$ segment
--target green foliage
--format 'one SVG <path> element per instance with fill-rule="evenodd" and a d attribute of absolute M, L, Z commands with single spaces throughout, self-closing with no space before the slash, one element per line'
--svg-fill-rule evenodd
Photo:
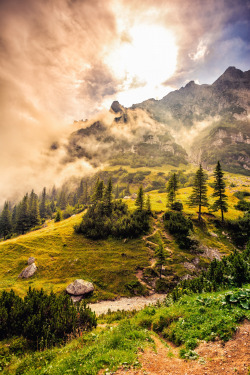
<path fill-rule="evenodd" d="M 175 202 L 172 204 L 171 203 L 171 208 L 170 206 L 171 210 L 182 212 L 181 211 L 183 210 L 183 204 L 180 202 L 177 201 Z"/>
<path fill-rule="evenodd" d="M 234 206 L 235 209 L 246 212 L 246 211 L 250 211 L 250 202 L 247 201 L 243 199 L 242 199 L 238 201 L 237 205 Z"/>
<path fill-rule="evenodd" d="M 193 243 L 189 236 L 190 232 L 193 228 L 193 226 L 192 221 L 188 218 L 186 218 L 182 212 L 176 212 L 168 211 L 164 214 L 163 218 L 164 226 L 166 230 L 167 230 L 175 237 L 176 241 L 180 247 L 180 248 L 189 249 L 192 245 Z"/>
<path fill-rule="evenodd" d="M 96 204 L 89 207 L 80 225 L 75 227 L 75 232 L 84 234 L 87 237 L 94 239 L 106 238 L 110 235 L 119 238 L 136 238 L 144 232 L 148 231 L 149 227 L 149 216 L 146 210 L 136 211 L 132 213 L 128 211 L 128 206 L 120 200 L 117 200 L 112 203 L 111 213 L 107 215 L 106 205 L 102 202 Z"/>
<path fill-rule="evenodd" d="M 56 213 L 54 221 L 57 222 L 61 221 L 62 219 L 62 214 L 61 210 L 58 210 Z"/>
<path fill-rule="evenodd" d="M 213 197 L 217 198 L 213 205 L 213 210 L 216 211 L 220 210 L 221 212 L 221 217 L 223 223 L 224 221 L 224 212 L 228 212 L 227 196 L 225 193 L 225 189 L 226 185 L 224 179 L 224 174 L 221 168 L 220 162 L 218 161 L 214 174 L 215 181 L 213 187 L 214 191 L 212 195 Z"/>
<path fill-rule="evenodd" d="M 212 291 L 216 291 L 228 287 L 239 287 L 246 283 L 250 282 L 250 242 L 243 252 L 236 251 L 230 255 L 219 260 L 213 259 L 208 268 L 208 270 L 203 272 L 199 277 L 189 280 L 185 280 L 179 283 L 172 293 L 173 299 L 175 300 L 186 294 L 197 293 Z"/>
<path fill-rule="evenodd" d="M 143 188 L 144 187 L 140 186 L 138 192 L 137 191 L 137 196 L 136 200 L 135 205 L 138 209 L 138 210 L 142 211 L 144 206 L 144 193 Z"/>
<path fill-rule="evenodd" d="M 2 340 L 8 337 L 17 336 L 23 336 L 33 348 L 42 349 L 49 347 L 66 339 L 69 334 L 75 334 L 82 330 L 88 330 L 96 326 L 96 317 L 86 305 L 77 306 L 76 308 L 68 295 L 61 295 L 57 296 L 53 293 L 47 294 L 41 289 L 40 291 L 30 288 L 23 300 L 13 292 L 2 292 L 0 298 L 0 339 Z"/>
<path fill-rule="evenodd" d="M 173 174 L 170 178 L 167 185 L 167 206 L 170 207 L 173 205 L 176 199 L 176 195 L 178 188 L 179 183 L 178 180 L 177 175 L 178 174 L 174 173 Z"/>
<path fill-rule="evenodd" d="M 128 211 L 128 206 L 120 200 L 112 201 L 112 183 L 110 179 L 104 193 L 103 200 L 97 199 L 98 192 L 103 191 L 103 181 L 97 181 L 95 192 L 93 196 L 93 204 L 88 209 L 80 225 L 75 227 L 75 232 L 84 234 L 87 237 L 94 239 L 106 238 L 111 235 L 118 238 L 123 238 L 125 237 L 134 238 L 149 230 L 149 214 L 148 210 L 143 210 L 144 201 L 142 188 L 139 189 L 140 200 L 139 209 L 132 213 Z"/>
<path fill-rule="evenodd" d="M 199 208 L 198 218 L 201 220 L 201 207 L 204 206 L 208 206 L 207 193 L 206 176 L 203 169 L 201 165 L 200 166 L 196 173 L 194 180 L 192 191 L 192 193 L 189 198 L 189 206 L 192 207 L 198 206 Z"/>
<path fill-rule="evenodd" d="M 0 217 L 0 236 L 3 236 L 4 238 L 4 239 L 11 234 L 13 228 L 12 227 L 12 222 L 11 215 L 8 202 L 4 202 L 4 207 Z"/>
<path fill-rule="evenodd" d="M 241 217 L 235 220 L 230 220 L 226 221 L 225 226 L 227 230 L 228 230 L 233 241 L 236 245 L 240 247 L 244 247 L 247 242 L 250 238 L 250 212 L 246 212 L 243 217 Z"/>
<path fill-rule="evenodd" d="M 242 191 L 238 191 L 233 194 L 233 195 L 239 199 L 239 200 L 243 200 L 245 197 L 249 197 L 250 196 L 250 192 L 249 191 L 241 190 Z"/>

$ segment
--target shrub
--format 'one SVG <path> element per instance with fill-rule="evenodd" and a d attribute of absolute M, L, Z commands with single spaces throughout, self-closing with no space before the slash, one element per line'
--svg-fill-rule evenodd
<path fill-rule="evenodd" d="M 164 214 L 163 219 L 165 228 L 175 237 L 176 241 L 180 247 L 181 248 L 185 248 L 189 249 L 193 245 L 192 241 L 189 237 L 190 232 L 193 228 L 193 226 L 192 221 L 184 216 L 183 213 L 179 212 L 174 212 L 168 211 Z"/>
<path fill-rule="evenodd" d="M 97 325 L 95 314 L 85 305 L 75 307 L 73 303 L 68 295 L 61 295 L 57 296 L 53 293 L 47 294 L 42 290 L 36 290 L 30 288 L 23 300 L 13 292 L 2 292 L 0 299 L 0 339 L 3 339 L 15 336 L 22 336 L 27 340 L 31 347 L 36 348 L 43 349 L 66 340 L 67 336 L 71 334 L 75 334 L 82 330 L 88 330 Z M 17 350 L 22 343 L 17 342 Z"/>

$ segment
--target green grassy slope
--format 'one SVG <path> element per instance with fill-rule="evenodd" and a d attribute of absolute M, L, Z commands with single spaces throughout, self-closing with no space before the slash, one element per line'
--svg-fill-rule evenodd
<path fill-rule="evenodd" d="M 13 288 L 19 295 L 24 295 L 29 287 L 42 288 L 48 291 L 62 292 L 70 282 L 77 278 L 81 278 L 94 282 L 96 289 L 91 300 L 106 299 L 129 295 L 129 290 L 132 283 L 137 281 L 136 274 L 136 268 L 144 269 L 152 266 L 152 260 L 155 256 L 154 251 L 161 238 L 164 242 L 167 254 L 165 275 L 172 277 L 176 276 L 182 277 L 188 274 L 195 274 L 210 261 L 201 254 L 193 254 L 186 250 L 180 250 L 173 238 L 164 232 L 160 214 L 153 220 L 152 231 L 156 234 L 151 238 L 122 241 L 110 238 L 106 240 L 94 241 L 74 233 L 73 226 L 81 221 L 82 213 L 58 223 L 48 222 L 46 227 L 9 240 L 0 242 L 1 263 L 0 276 L 0 290 Z M 228 254 L 235 248 L 221 230 L 216 229 L 209 216 L 203 215 L 205 226 L 201 227 L 194 220 L 194 236 L 202 246 L 218 250 L 222 254 Z M 227 193 L 229 197 L 229 212 L 224 216 L 228 219 L 236 218 L 243 213 L 233 207 L 239 200 L 232 194 L 239 190 L 248 190 L 250 186 L 249 177 L 226 173 L 227 185 Z M 166 193 L 159 193 L 156 189 L 146 193 L 151 197 L 152 210 L 159 213 L 166 211 Z M 17 278 L 23 268 L 27 266 L 27 260 L 31 256 L 35 256 L 38 272 L 31 278 L 26 280 Z M 197 219 L 196 208 L 188 207 L 187 200 L 192 188 L 186 187 L 180 189 L 177 198 L 184 204 L 184 213 L 189 214 L 193 219 Z M 160 173 L 168 174 L 174 168 L 170 166 L 163 166 L 159 168 L 152 168 L 142 183 L 144 188 L 158 177 Z M 198 256 L 200 260 L 198 270 L 190 270 L 183 266 L 185 262 L 194 262 Z M 128 173 L 149 170 L 146 168 L 132 169 L 126 167 Z M 140 183 L 131 183 L 131 192 L 137 191 Z M 129 206 L 133 211 L 135 201 L 131 199 L 125 199 Z M 194 172 L 197 168 L 189 164 L 187 172 Z M 203 208 L 204 213 L 208 213 L 208 208 Z M 218 212 L 214 214 L 218 219 L 220 215 Z M 210 172 L 209 183 L 213 180 Z M 210 186 L 208 192 L 210 196 L 212 191 Z M 142 288 L 138 293 L 144 293 Z M 108 171 L 113 171 L 111 166 Z M 151 240 L 151 246 L 147 241 Z"/>
<path fill-rule="evenodd" d="M 135 270 L 138 266 L 143 267 L 147 266 L 149 262 L 149 256 L 148 251 L 144 244 L 143 240 L 129 240 L 125 242 L 119 240 L 111 239 L 100 241 L 92 241 L 74 233 L 73 226 L 81 221 L 82 214 L 77 215 L 59 223 L 49 222 L 47 227 L 41 229 L 0 243 L 1 260 L 0 281 L 0 289 L 4 289 L 8 290 L 12 288 L 19 294 L 23 295 L 29 287 L 42 288 L 48 291 L 52 290 L 56 292 L 62 291 L 71 282 L 77 278 L 82 278 L 94 282 L 96 289 L 94 293 L 94 299 L 112 298 L 118 295 L 129 295 L 126 285 L 133 281 L 137 280 L 135 276 Z M 37 273 L 31 278 L 27 280 L 17 278 L 22 269 L 27 266 L 27 259 L 31 256 L 35 256 L 38 269 Z"/>

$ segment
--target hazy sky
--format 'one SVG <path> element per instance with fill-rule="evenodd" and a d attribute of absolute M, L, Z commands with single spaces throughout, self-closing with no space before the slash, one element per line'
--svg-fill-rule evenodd
<path fill-rule="evenodd" d="M 48 183 L 52 176 L 45 169 L 57 163 L 46 150 L 51 141 L 62 138 L 72 130 L 68 125 L 75 119 L 90 117 L 99 110 L 109 107 L 113 100 L 118 99 L 125 107 L 151 97 L 160 98 L 172 90 L 186 84 L 189 80 L 195 80 L 200 83 L 212 83 L 229 66 L 235 66 L 244 71 L 250 69 L 250 0 L 244 0 L 91 0 L 0 0 L 0 170 L 0 194 L 6 197 L 13 187 L 26 181 L 28 187 L 38 180 L 40 185 Z"/>

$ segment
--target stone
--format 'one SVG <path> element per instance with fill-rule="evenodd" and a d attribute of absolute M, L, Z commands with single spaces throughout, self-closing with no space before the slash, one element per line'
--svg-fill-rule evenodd
<path fill-rule="evenodd" d="M 30 265 L 35 262 L 35 258 L 33 257 L 29 257 L 28 260 L 28 265 Z"/>
<path fill-rule="evenodd" d="M 75 296 L 84 296 L 84 295 L 94 291 L 94 287 L 92 283 L 81 279 L 76 279 L 75 281 L 67 286 L 66 291 L 69 294 Z"/>
<path fill-rule="evenodd" d="M 33 263 L 28 266 L 20 273 L 19 277 L 22 278 L 28 278 L 34 275 L 37 270 L 37 268 L 35 264 L 36 263 Z"/>

